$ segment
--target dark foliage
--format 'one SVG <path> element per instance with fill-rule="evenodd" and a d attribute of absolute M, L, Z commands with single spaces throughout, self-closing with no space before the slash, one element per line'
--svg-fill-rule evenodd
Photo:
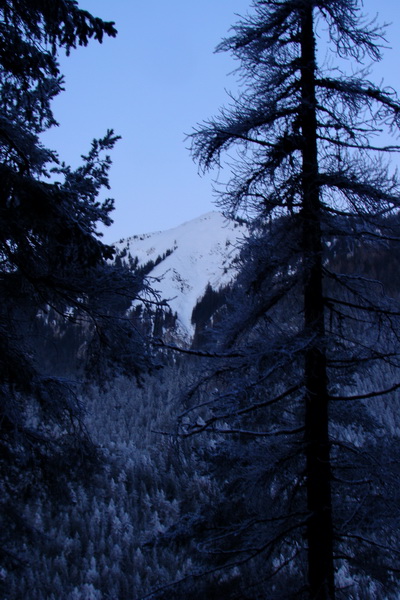
<path fill-rule="evenodd" d="M 78 471 L 93 452 L 82 425 L 83 408 L 72 383 L 61 376 L 52 359 L 43 360 L 44 351 L 53 352 L 43 339 L 46 334 L 53 344 L 66 343 L 75 350 L 84 329 L 87 348 L 81 348 L 81 360 L 90 355 L 99 367 L 100 347 L 108 349 L 106 364 L 121 365 L 124 372 L 138 372 L 146 363 L 143 341 L 128 320 L 122 318 L 133 299 L 144 288 L 143 279 L 123 268 L 115 268 L 108 262 L 113 256 L 113 248 L 103 243 L 97 230 L 98 224 L 110 225 L 113 200 L 99 202 L 98 196 L 101 189 L 108 186 L 108 172 L 111 162 L 107 154 L 118 138 L 110 131 L 94 143 L 76 171 L 58 161 L 57 155 L 42 145 L 39 136 L 46 129 L 55 124 L 51 109 L 51 101 L 63 88 L 56 54 L 61 48 L 67 52 L 79 45 L 86 45 L 91 38 L 101 42 L 104 35 L 116 36 L 113 23 L 106 23 L 84 11 L 73 0 L 5 0 L 0 3 L 0 279 L 0 420 L 1 552 L 6 561 L 14 563 L 17 557 L 17 531 L 21 531 L 20 503 L 30 496 L 52 491 L 65 498 L 65 486 L 71 470 Z M 75 323 L 75 328 L 68 329 L 67 323 Z"/>
<path fill-rule="evenodd" d="M 195 327 L 195 332 L 192 346 L 195 348 L 205 348 L 207 344 L 207 340 L 211 337 L 213 328 L 218 322 L 220 318 L 220 312 L 222 307 L 226 306 L 227 298 L 229 287 L 225 287 L 218 290 L 214 290 L 209 283 L 203 296 L 198 301 L 193 309 L 191 320 Z"/>
<path fill-rule="evenodd" d="M 393 90 L 380 88 L 368 79 L 364 70 L 347 72 L 345 59 L 357 62 L 380 59 L 381 29 L 362 21 L 357 0 L 254 0 L 254 13 L 241 20 L 218 49 L 230 51 L 240 61 L 241 92 L 216 118 L 199 126 L 193 136 L 193 154 L 205 170 L 220 165 L 228 151 L 232 176 L 218 201 L 227 214 L 248 219 L 253 231 L 243 248 L 241 273 L 231 302 L 232 308 L 217 347 L 222 359 L 216 364 L 201 365 L 203 376 L 192 388 L 181 424 L 183 436 L 212 432 L 211 450 L 206 450 L 212 471 L 221 483 L 221 500 L 203 511 L 204 529 L 199 537 L 200 563 L 194 575 L 198 598 L 202 594 L 198 577 L 203 569 L 208 595 L 211 585 L 226 598 L 296 598 L 330 600 L 336 598 L 397 597 L 399 586 L 395 550 L 399 540 L 398 513 L 399 442 L 390 411 L 397 411 L 396 392 L 400 386 L 400 356 L 398 290 L 378 269 L 379 259 L 398 252 L 400 184 L 385 163 L 385 156 L 399 151 L 400 147 L 378 142 L 382 125 L 398 132 L 400 105 Z M 321 69 L 317 62 L 317 30 L 326 25 L 340 66 L 336 69 Z M 226 587 L 239 578 L 240 584 Z"/>

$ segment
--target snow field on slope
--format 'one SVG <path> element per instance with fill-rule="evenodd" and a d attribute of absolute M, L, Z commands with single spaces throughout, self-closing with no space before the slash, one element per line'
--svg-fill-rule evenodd
<path fill-rule="evenodd" d="M 160 257 L 168 256 L 153 268 L 149 275 L 152 287 L 159 292 L 161 298 L 167 300 L 172 311 L 177 313 L 181 335 L 192 337 L 194 331 L 191 321 L 192 309 L 203 295 L 209 283 L 215 291 L 226 285 L 235 277 L 232 263 L 238 252 L 238 244 L 245 234 L 245 227 L 225 219 L 221 213 L 213 211 L 172 229 L 148 234 L 136 235 L 115 245 L 120 250 L 126 248 L 133 258 L 137 257 L 141 266 L 151 261 L 155 261 Z"/>

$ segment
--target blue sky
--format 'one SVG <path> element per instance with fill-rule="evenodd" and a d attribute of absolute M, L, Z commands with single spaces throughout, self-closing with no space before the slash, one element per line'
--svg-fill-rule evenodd
<path fill-rule="evenodd" d="M 236 65 L 228 54 L 214 54 L 214 48 L 237 20 L 235 15 L 247 13 L 251 0 L 151 0 L 79 0 L 79 6 L 104 19 L 115 21 L 119 33 L 116 39 L 105 39 L 102 45 L 93 42 L 86 48 L 76 50 L 70 57 L 61 59 L 66 89 L 54 102 L 53 109 L 60 126 L 45 134 L 44 141 L 47 146 L 58 151 L 61 158 L 73 166 L 79 164 L 80 155 L 87 151 L 93 138 L 102 136 L 109 127 L 122 137 L 112 153 L 113 166 L 110 177 L 112 189 L 108 195 L 115 198 L 114 224 L 105 232 L 105 241 L 112 242 L 134 234 L 168 229 L 213 209 L 212 176 L 200 177 L 188 151 L 185 137 L 197 123 L 214 115 L 228 99 L 225 90 L 235 90 L 236 78 L 232 72 Z M 400 92 L 400 12 L 398 0 L 364 0 L 364 11 L 371 19 L 379 12 L 379 22 L 392 23 L 387 34 L 389 49 L 385 51 L 384 61 L 376 67 L 374 80 L 382 78 Z"/>

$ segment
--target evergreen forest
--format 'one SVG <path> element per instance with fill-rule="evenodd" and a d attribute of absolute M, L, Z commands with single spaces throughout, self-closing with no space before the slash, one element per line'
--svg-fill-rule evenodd
<path fill-rule="evenodd" d="M 59 55 L 118 35 L 115 26 L 80 8 L 76 0 L 0 0 L 0 333 L 0 597 L 4 600 L 391 600 L 400 599 L 400 276 L 400 182 L 396 168 L 400 122 L 400 100 L 394 89 L 375 82 L 367 66 L 383 59 L 385 29 L 363 15 L 361 0 L 253 0 L 217 49 L 236 58 L 240 89 L 214 117 L 197 124 L 190 135 L 191 153 L 201 172 L 223 169 L 227 182 L 217 188 L 217 206 L 227 218 L 247 226 L 230 285 L 215 289 L 209 284 L 192 310 L 193 340 L 182 342 L 176 326 L 179 319 L 156 290 L 151 270 L 174 253 L 173 249 L 146 264 L 102 241 L 99 229 L 111 224 L 114 199 L 101 199 L 109 184 L 110 155 L 119 135 L 107 128 L 82 156 L 75 170 L 42 144 L 41 135 L 56 124 L 51 102 L 64 90 Z M 321 58 L 320 45 L 328 43 L 336 62 L 330 67 Z"/>

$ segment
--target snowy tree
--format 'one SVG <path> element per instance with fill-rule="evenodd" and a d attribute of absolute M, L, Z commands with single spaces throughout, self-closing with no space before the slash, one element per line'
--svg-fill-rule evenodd
<path fill-rule="evenodd" d="M 160 536 L 160 531 L 165 531 L 178 521 L 181 510 L 195 513 L 210 493 L 205 478 L 196 476 L 197 461 L 194 449 L 202 440 L 189 440 L 186 448 L 154 432 L 173 425 L 180 400 L 180 389 L 190 375 L 190 367 L 181 363 L 144 377 L 142 385 L 129 378 L 114 378 L 106 390 L 91 385 L 85 396 L 85 420 L 91 440 L 102 448 L 102 464 L 91 475 L 89 483 L 78 479 L 69 481 L 67 487 L 71 501 L 54 503 L 47 497 L 26 499 L 23 516 L 34 528 L 34 543 L 18 554 L 28 563 L 24 567 L 0 571 L 4 600 L 59 598 L 87 598 L 89 593 L 102 598 L 140 598 L 161 584 L 181 577 L 190 568 L 191 542 L 189 538 L 177 545 Z"/>
<path fill-rule="evenodd" d="M 208 573 L 224 598 L 300 598 L 330 600 L 337 598 L 391 597 L 398 592 L 396 560 L 398 504 L 395 482 L 398 475 L 398 439 L 392 435 L 387 405 L 394 402 L 399 383 L 399 298 L 388 293 L 379 274 L 369 277 L 362 255 L 371 259 L 397 251 L 399 242 L 399 180 L 386 163 L 386 158 L 400 149 L 382 137 L 382 127 L 396 134 L 400 123 L 400 104 L 393 90 L 374 85 L 363 63 L 381 59 L 382 30 L 362 17 L 358 0 L 253 0 L 253 13 L 235 24 L 233 35 L 222 42 L 219 51 L 231 51 L 240 63 L 241 89 L 216 118 L 198 126 L 193 136 L 193 155 L 204 171 L 228 163 L 233 174 L 217 201 L 227 215 L 248 219 L 253 233 L 243 249 L 243 269 L 237 284 L 236 302 L 219 349 L 227 360 L 213 368 L 195 386 L 190 397 L 201 396 L 186 412 L 181 422 L 185 435 L 207 431 L 231 442 L 212 444 L 214 472 L 221 471 L 223 494 L 218 510 L 204 510 L 202 549 L 208 557 Z M 317 44 L 326 31 L 337 57 L 337 66 L 331 68 L 320 60 Z M 377 427 L 378 410 L 382 417 Z"/>
<path fill-rule="evenodd" d="M 111 131 L 93 143 L 81 166 L 75 170 L 60 162 L 55 152 L 48 150 L 40 141 L 41 132 L 56 124 L 51 109 L 51 100 L 62 90 L 63 80 L 59 70 L 57 52 L 63 49 L 68 53 L 78 45 L 87 45 L 91 38 L 102 41 L 104 35 L 116 36 L 114 25 L 101 20 L 80 9 L 74 0 L 18 0 L 5 0 L 0 3 L 0 170 L 1 174 L 0 197 L 1 238 L 0 243 L 0 389 L 1 398 L 0 411 L 1 551 L 7 561 L 16 558 L 13 546 L 21 520 L 19 501 L 24 501 L 51 488 L 61 498 L 60 483 L 68 478 L 67 466 L 79 465 L 88 447 L 83 430 L 81 403 L 69 383 L 43 367 L 38 360 L 38 348 L 42 342 L 33 335 L 34 325 L 38 318 L 44 323 L 51 309 L 61 322 L 80 322 L 93 335 L 92 356 L 100 344 L 110 347 L 109 362 L 121 358 L 123 369 L 132 371 L 145 361 L 143 345 L 131 324 L 118 318 L 142 287 L 142 280 L 126 270 L 113 268 L 107 261 L 113 257 L 113 249 L 101 241 L 97 226 L 111 224 L 112 200 L 98 201 L 99 191 L 108 185 L 109 158 L 107 154 L 118 138 Z"/>

